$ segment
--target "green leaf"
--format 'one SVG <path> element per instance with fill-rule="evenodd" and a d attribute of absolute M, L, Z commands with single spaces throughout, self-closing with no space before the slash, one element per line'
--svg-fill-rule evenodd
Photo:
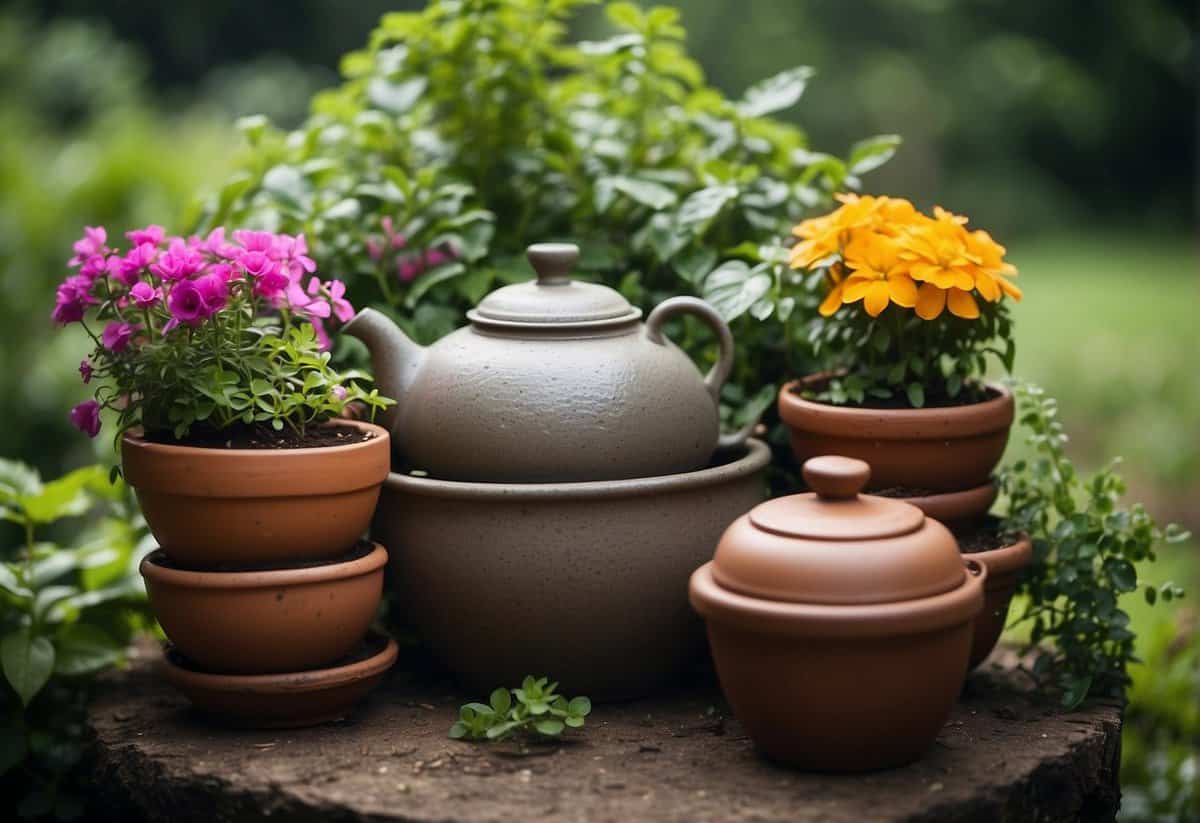
<path fill-rule="evenodd" d="M 106 472 L 103 466 L 94 465 L 75 470 L 60 478 L 44 485 L 35 495 L 24 497 L 21 502 L 27 516 L 36 523 L 47 524 L 66 516 L 77 516 L 87 511 L 91 504 L 90 488 L 104 482 Z"/>
<path fill-rule="evenodd" d="M 0 563 L 0 588 L 19 598 L 31 598 L 34 593 L 28 588 L 21 585 L 19 579 L 7 563 Z"/>
<path fill-rule="evenodd" d="M 568 710 L 573 716 L 583 717 L 589 715 L 592 709 L 592 705 L 590 699 L 586 697 L 577 697 L 570 700 L 568 706 Z"/>
<path fill-rule="evenodd" d="M 461 739 L 467 735 L 467 728 L 465 724 L 461 721 L 455 721 L 451 726 L 448 735 L 451 739 Z"/>
<path fill-rule="evenodd" d="M 53 670 L 55 661 L 55 650 L 50 640 L 43 636 L 34 636 L 29 626 L 23 626 L 6 635 L 0 642 L 0 660 L 5 676 L 20 698 L 23 705 L 27 706 L 47 682 Z"/>
<path fill-rule="evenodd" d="M 739 114 L 745 117 L 760 117 L 790 108 L 798 102 L 814 72 L 811 67 L 800 66 L 782 72 L 755 84 L 748 89 L 737 106 Z"/>
<path fill-rule="evenodd" d="M 262 186 L 264 191 L 271 195 L 278 203 L 292 210 L 301 211 L 306 205 L 310 198 L 310 185 L 299 169 L 286 165 L 279 165 L 270 169 L 264 176 Z"/>
<path fill-rule="evenodd" d="M 854 144 L 851 148 L 847 163 L 850 174 L 860 175 L 875 169 L 886 163 L 896 152 L 902 141 L 900 135 L 886 134 L 865 139 Z"/>
<path fill-rule="evenodd" d="M 541 734 L 549 736 L 557 736 L 564 730 L 564 723 L 560 720 L 556 718 L 548 718 L 538 721 L 535 725 L 535 729 Z"/>
<path fill-rule="evenodd" d="M 421 277 L 414 281 L 410 290 L 405 299 L 405 306 L 410 309 L 414 308 L 423 296 L 436 285 L 464 275 L 468 269 L 461 263 L 455 262 L 439 266 L 425 273 Z"/>
<path fill-rule="evenodd" d="M 608 4 L 605 10 L 608 17 L 614 24 L 631 30 L 640 31 L 645 25 L 645 20 L 642 10 L 633 2 L 614 2 Z"/>
<path fill-rule="evenodd" d="M 55 640 L 56 653 L 54 665 L 54 673 L 70 676 L 90 674 L 109 667 L 119 661 L 124 653 L 120 643 L 98 627 L 84 623 L 75 623 L 64 627 L 58 633 Z"/>
<path fill-rule="evenodd" d="M 727 203 L 735 199 L 738 195 L 738 187 L 731 185 L 717 185 L 707 187 L 693 192 L 682 204 L 677 215 L 677 222 L 683 226 L 696 226 L 700 224 L 705 224 L 717 216 Z"/>
<path fill-rule="evenodd" d="M 384 77 L 376 76 L 367 83 L 367 97 L 371 104 L 378 108 L 393 114 L 404 114 L 414 106 L 424 93 L 428 85 L 428 79 L 423 76 L 416 76 L 400 82 L 394 82 Z"/>
<path fill-rule="evenodd" d="M 723 263 L 705 279 L 702 295 L 721 315 L 728 322 L 744 313 L 770 290 L 773 278 L 765 271 L 762 264 L 753 268 L 739 260 L 731 260 Z"/>
<path fill-rule="evenodd" d="M 634 201 L 655 211 L 659 211 L 674 205 L 678 202 L 678 197 L 674 191 L 659 183 L 626 176 L 600 177 L 596 182 L 597 189 L 608 188 L 626 195 Z"/>
<path fill-rule="evenodd" d="M 910 405 L 914 408 L 922 408 L 925 403 L 925 395 L 923 386 L 919 383 L 912 382 L 906 386 L 906 394 Z"/>
<path fill-rule="evenodd" d="M 699 284 L 713 269 L 717 260 L 717 253 L 714 249 L 698 246 L 690 246 L 675 256 L 672 260 L 672 265 L 678 275 L 690 284 Z"/>
<path fill-rule="evenodd" d="M 504 688 L 497 688 L 492 693 L 489 700 L 491 707 L 498 716 L 506 715 L 512 705 L 511 696 L 508 690 Z"/>

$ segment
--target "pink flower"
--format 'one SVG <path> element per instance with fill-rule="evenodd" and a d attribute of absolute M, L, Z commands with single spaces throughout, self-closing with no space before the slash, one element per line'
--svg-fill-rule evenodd
<path fill-rule="evenodd" d="M 175 284 L 170 293 L 168 300 L 168 308 L 172 315 L 172 319 L 165 326 L 163 331 L 164 335 L 182 323 L 194 327 L 199 325 L 208 315 L 208 309 L 203 295 L 192 280 L 182 280 Z"/>
<path fill-rule="evenodd" d="M 294 283 L 287 288 L 287 301 L 291 309 L 298 315 L 313 318 L 328 318 L 331 314 L 330 305 L 323 299 L 310 297 L 298 284 Z"/>
<path fill-rule="evenodd" d="M 213 256 L 227 260 L 236 259 L 243 251 L 236 246 L 226 242 L 224 227 L 217 227 L 212 230 L 201 245 L 203 249 Z"/>
<path fill-rule="evenodd" d="M 96 400 L 87 400 L 75 406 L 69 413 L 69 419 L 76 428 L 90 437 L 94 438 L 100 430 L 99 405 Z"/>
<path fill-rule="evenodd" d="M 136 306 L 141 309 L 147 309 L 155 305 L 161 300 L 162 292 L 160 288 L 156 288 L 143 281 L 139 281 L 133 285 L 130 290 L 129 295 L 133 300 Z"/>
<path fill-rule="evenodd" d="M 347 394 L 347 390 L 342 385 L 334 385 L 331 390 L 332 395 L 339 401 L 345 401 Z"/>
<path fill-rule="evenodd" d="M 85 227 L 84 236 L 73 244 L 75 256 L 69 261 L 69 265 L 77 265 L 93 255 L 103 255 L 107 250 L 105 246 L 107 235 L 105 227 Z"/>
<path fill-rule="evenodd" d="M 321 351 L 329 351 L 332 347 L 332 342 L 324 326 L 324 322 L 319 318 L 311 318 L 310 322 L 314 328 L 319 347 Z"/>
<path fill-rule="evenodd" d="M 397 273 L 400 280 L 404 282 L 410 282 L 423 272 L 425 267 L 423 259 L 419 256 L 406 256 L 399 259 L 397 263 Z"/>
<path fill-rule="evenodd" d="M 89 384 L 94 372 L 94 368 L 89 361 L 85 359 L 80 363 L 79 370 L 83 384 Z"/>
<path fill-rule="evenodd" d="M 225 307 L 229 295 L 228 282 L 217 273 L 209 273 L 193 281 L 204 302 L 208 317 Z"/>
<path fill-rule="evenodd" d="M 366 241 L 366 249 L 369 257 L 374 261 L 378 261 L 382 258 L 383 250 L 379 242 L 372 238 L 368 238 Z"/>
<path fill-rule="evenodd" d="M 316 263 L 307 254 L 308 250 L 304 234 L 300 234 L 294 238 L 288 235 L 279 235 L 276 239 L 275 254 L 281 261 L 282 268 L 289 277 L 294 280 L 302 277 L 304 273 L 313 273 L 316 269 Z"/>
<path fill-rule="evenodd" d="M 56 291 L 56 302 L 51 314 L 53 320 L 57 323 L 64 325 L 82 320 L 89 305 L 96 305 L 99 301 L 91 295 L 92 281 L 81 275 L 73 275 L 66 278 Z"/>
<path fill-rule="evenodd" d="M 114 321 L 109 323 L 102 332 L 101 340 L 104 347 L 115 353 L 123 352 L 128 346 L 134 335 L 141 326 L 128 323 Z"/>
<path fill-rule="evenodd" d="M 96 277 L 108 270 L 111 258 L 107 258 L 101 254 L 89 255 L 82 265 L 78 274 L 94 281 Z"/>
<path fill-rule="evenodd" d="M 126 233 L 126 236 L 134 246 L 139 246 L 143 244 L 149 244 L 157 246 L 164 240 L 165 235 L 165 231 L 163 227 L 155 224 L 151 224 L 142 229 L 133 230 Z"/>
<path fill-rule="evenodd" d="M 276 236 L 270 232 L 246 230 L 237 230 L 233 232 L 235 238 L 247 252 L 261 252 L 268 255 L 276 249 Z"/>
<path fill-rule="evenodd" d="M 117 268 L 113 272 L 117 278 L 127 285 L 135 284 L 147 268 L 157 271 L 157 266 L 152 266 L 159 257 L 159 250 L 157 246 L 147 243 L 143 243 L 131 249 L 123 258 L 118 261 Z"/>
<path fill-rule="evenodd" d="M 254 281 L 254 294 L 270 299 L 274 299 L 280 296 L 289 286 L 290 280 L 279 264 L 262 251 L 243 252 L 238 261 L 241 266 Z"/>
<path fill-rule="evenodd" d="M 313 276 L 308 283 L 307 293 L 312 296 L 316 296 L 322 293 L 322 287 L 332 307 L 333 314 L 342 322 L 347 322 L 354 317 L 355 312 L 353 306 L 344 297 L 346 287 L 342 281 L 334 280 L 323 283 L 317 278 Z"/>
<path fill-rule="evenodd" d="M 196 251 L 188 247 L 181 238 L 173 238 L 167 251 L 158 257 L 157 261 L 149 267 L 151 272 L 166 281 L 177 281 L 188 277 L 200 271 L 204 266 L 204 258 Z"/>

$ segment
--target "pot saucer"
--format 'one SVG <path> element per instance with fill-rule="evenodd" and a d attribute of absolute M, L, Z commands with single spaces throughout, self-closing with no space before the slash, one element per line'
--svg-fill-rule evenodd
<path fill-rule="evenodd" d="M 374 688 L 397 659 L 398 649 L 396 642 L 380 633 L 372 632 L 364 641 L 358 652 L 327 668 L 282 674 L 262 675 L 228 675 L 198 670 L 170 647 L 164 652 L 163 667 L 165 679 L 185 695 L 197 709 L 224 724 L 247 728 L 297 728 L 338 720 L 350 713 L 356 704 Z"/>
<path fill-rule="evenodd" d="M 918 508 L 928 517 L 943 523 L 953 532 L 968 529 L 979 524 L 986 516 L 997 496 L 997 488 L 994 482 L 989 482 L 966 490 L 897 498 Z"/>

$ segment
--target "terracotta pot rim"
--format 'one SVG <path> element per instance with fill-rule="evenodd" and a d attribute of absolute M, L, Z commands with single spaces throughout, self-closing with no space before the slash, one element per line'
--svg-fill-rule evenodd
<path fill-rule="evenodd" d="M 126 481 L 136 489 L 187 497 L 262 498 L 298 497 L 354 491 L 381 484 L 390 466 L 390 435 L 383 427 L 366 421 L 338 419 L 336 424 L 376 434 L 371 439 L 349 444 L 289 449 L 221 449 L 148 442 L 139 433 L 127 432 L 121 440 L 121 459 Z M 171 471 L 172 463 L 187 460 L 191 472 Z M 330 460 L 342 470 L 335 472 L 327 471 Z M 263 480 L 269 477 L 281 478 L 281 482 L 269 484 Z M 213 484 L 211 475 L 220 473 L 220 483 Z M 203 466 L 206 471 L 197 472 L 195 466 Z"/>
<path fill-rule="evenodd" d="M 141 576 L 157 583 L 190 589 L 228 590 L 233 589 L 281 588 L 312 584 L 333 582 L 371 574 L 383 568 L 388 560 L 388 553 L 380 543 L 372 543 L 373 549 L 364 556 L 349 560 L 299 568 L 243 571 L 197 571 L 165 567 L 154 560 L 167 554 L 160 548 L 144 557 L 139 565 Z"/>
<path fill-rule="evenodd" d="M 983 594 L 988 575 L 988 567 L 971 556 L 964 559 L 971 571 L 961 585 L 949 591 L 925 597 L 889 603 L 861 604 L 815 604 L 768 600 L 736 593 L 720 586 L 713 577 L 711 560 L 695 571 L 689 582 L 689 598 L 694 608 L 705 618 L 739 625 L 761 633 L 850 638 L 908 635 L 934 631 L 970 620 L 982 611 L 984 604 Z"/>
<path fill-rule="evenodd" d="M 979 552 L 964 553 L 964 557 L 978 561 L 988 568 L 989 576 L 987 590 L 995 590 L 1004 588 L 1007 582 L 1004 577 L 1021 571 L 1032 562 L 1032 544 L 1027 534 L 1021 534 L 1016 541 L 998 548 Z"/>
<path fill-rule="evenodd" d="M 945 492 L 935 492 L 930 494 L 910 497 L 890 498 L 899 500 L 921 508 L 925 505 L 945 507 L 965 508 L 975 503 L 987 502 L 986 510 L 996 498 L 998 491 L 995 481 L 991 480 L 985 483 L 968 489 Z"/>
<path fill-rule="evenodd" d="M 162 662 L 165 668 L 167 679 L 179 687 L 188 687 L 213 692 L 267 695 L 296 694 L 328 690 L 371 678 L 386 672 L 395 662 L 398 656 L 398 647 L 394 639 L 373 630 L 368 636 L 386 640 L 384 647 L 377 653 L 365 659 L 339 666 L 288 673 L 257 675 L 231 675 L 196 671 L 182 666 L 171 659 L 169 655 L 164 655 Z"/>
<path fill-rule="evenodd" d="M 384 485 L 391 491 L 442 498 L 500 501 L 513 500 L 573 500 L 629 497 L 682 491 L 725 483 L 760 471 L 770 462 L 771 452 L 764 442 L 749 438 L 745 445 L 745 454 L 730 462 L 690 472 L 668 475 L 617 480 L 556 483 L 488 483 L 441 480 L 391 472 Z"/>
<path fill-rule="evenodd" d="M 806 400 L 792 390 L 799 386 L 827 379 L 831 373 L 822 372 L 788 382 L 779 390 L 778 409 L 783 422 L 819 434 L 870 440 L 942 439 L 982 435 L 1005 430 L 1011 427 L 1015 414 L 1015 404 L 1011 391 L 1001 383 L 985 381 L 983 385 L 999 394 L 980 403 L 915 409 L 879 409 L 839 406 Z M 886 429 L 878 425 L 881 418 L 887 421 Z"/>

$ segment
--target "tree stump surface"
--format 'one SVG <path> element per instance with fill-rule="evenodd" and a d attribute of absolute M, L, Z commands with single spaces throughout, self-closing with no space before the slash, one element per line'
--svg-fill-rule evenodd
<path fill-rule="evenodd" d="M 1031 693 L 1011 654 L 972 675 L 953 714 L 930 753 L 906 768 L 863 775 L 828 775 L 787 771 L 760 758 L 708 675 L 695 678 L 703 683 L 653 698 L 620 704 L 596 704 L 585 729 L 570 733 L 560 742 L 465 743 L 448 739 L 447 732 L 462 702 L 487 696 L 464 693 L 447 680 L 415 679 L 399 668 L 350 719 L 314 728 L 282 731 L 246 731 L 217 727 L 195 713 L 156 673 L 157 649 L 141 647 L 130 669 L 104 677 L 90 713 L 92 790 L 114 818 L 212 822 L 253 820 L 462 822 L 497 821 L 837 821 L 1106 820 L 1114 817 L 1119 801 L 1118 772 L 1122 710 L 1117 702 L 1092 702 L 1069 714 Z"/>

